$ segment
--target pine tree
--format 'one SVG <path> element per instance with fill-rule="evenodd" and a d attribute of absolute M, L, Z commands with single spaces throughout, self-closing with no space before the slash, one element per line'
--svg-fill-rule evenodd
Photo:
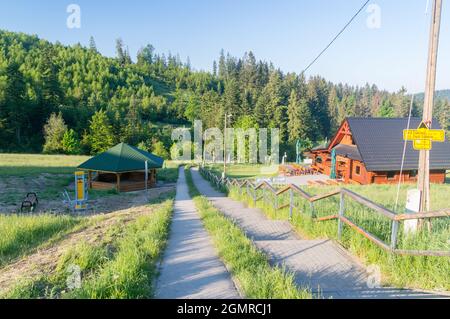
<path fill-rule="evenodd" d="M 243 114 L 243 110 L 241 109 L 241 105 L 239 87 L 237 81 L 233 78 L 229 78 L 225 84 L 225 91 L 223 97 L 224 110 L 229 114 L 232 114 L 234 118 L 238 118 L 239 116 Z"/>
<path fill-rule="evenodd" d="M 155 48 L 150 44 L 139 50 L 137 57 L 138 64 L 143 64 L 147 63 L 148 64 L 152 64 L 154 61 L 154 54 Z"/>
<path fill-rule="evenodd" d="M 98 52 L 97 49 L 96 43 L 93 36 L 91 36 L 89 40 L 89 49 L 94 52 Z"/>
<path fill-rule="evenodd" d="M 80 143 L 78 139 L 78 137 L 76 133 L 73 129 L 70 129 L 65 131 L 62 139 L 62 148 L 65 154 L 75 155 L 80 153 L 81 151 Z"/>
<path fill-rule="evenodd" d="M 379 114 L 380 117 L 389 118 L 393 118 L 395 115 L 395 111 L 393 106 L 391 102 L 387 99 L 385 99 L 382 104 L 380 109 Z"/>
<path fill-rule="evenodd" d="M 213 64 L 213 77 L 216 78 L 218 74 L 217 75 L 218 69 L 217 63 L 214 59 Z"/>
<path fill-rule="evenodd" d="M 218 70 L 218 74 L 219 78 L 224 79 L 227 77 L 227 69 L 225 55 L 223 48 L 220 53 L 219 63 Z"/>
<path fill-rule="evenodd" d="M 331 126 L 330 131 L 334 134 L 337 130 L 341 123 L 341 120 L 339 114 L 339 99 L 337 93 L 336 87 L 332 87 L 328 97 L 328 111 L 330 119 Z"/>
<path fill-rule="evenodd" d="M 292 142 L 296 141 L 300 136 L 301 125 L 301 121 L 299 111 L 300 111 L 300 107 L 298 99 L 297 94 L 293 89 L 290 95 L 287 114 L 288 114 L 288 123 L 287 125 L 289 134 L 288 135 L 288 141 Z"/>
<path fill-rule="evenodd" d="M 117 58 L 119 62 L 120 65 L 125 65 L 126 61 L 126 54 L 124 50 L 124 46 L 123 41 L 120 37 L 116 41 L 116 50 Z"/>
<path fill-rule="evenodd" d="M 153 142 L 152 153 L 155 155 L 160 157 L 166 160 L 171 159 L 168 157 L 170 157 L 168 152 L 165 147 L 163 142 L 156 140 L 154 141 Z"/>
<path fill-rule="evenodd" d="M 185 114 L 184 114 L 187 119 L 192 123 L 197 119 L 198 119 L 200 108 L 198 99 L 195 94 L 191 94 L 189 101 L 186 107 Z"/>
<path fill-rule="evenodd" d="M 25 124 L 27 114 L 25 111 L 25 96 L 26 86 L 24 77 L 20 69 L 20 64 L 12 62 L 6 67 L 6 74 L 7 80 L 5 90 L 5 100 L 7 119 L 2 120 L 5 122 L 9 122 L 9 127 L 15 131 L 17 145 L 20 146 L 22 141 L 22 134 Z"/>
<path fill-rule="evenodd" d="M 91 154 L 94 155 L 106 151 L 114 145 L 114 139 L 115 141 L 113 130 L 107 115 L 105 111 L 101 110 L 95 113 L 92 117 L 90 122 L 88 138 L 91 150 Z"/>
<path fill-rule="evenodd" d="M 64 98 L 64 96 L 58 77 L 58 71 L 59 73 L 58 65 L 56 61 L 56 53 L 53 49 L 49 48 L 43 51 L 42 61 L 39 66 L 39 70 L 41 77 L 41 84 L 42 82 L 41 92 L 40 115 L 45 118 L 51 113 L 57 110 L 61 104 Z"/>
<path fill-rule="evenodd" d="M 52 113 L 45 126 L 44 125 L 45 143 L 43 148 L 43 152 L 49 154 L 53 154 L 64 153 L 64 147 L 63 140 L 68 130 L 61 113 L 58 114 Z"/>

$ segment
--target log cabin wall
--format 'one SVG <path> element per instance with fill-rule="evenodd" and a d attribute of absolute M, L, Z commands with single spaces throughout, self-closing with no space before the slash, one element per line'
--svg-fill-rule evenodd
<path fill-rule="evenodd" d="M 398 171 L 396 172 L 378 172 L 374 173 L 371 183 L 380 184 L 397 184 L 400 180 L 400 178 L 402 175 L 402 182 L 407 183 L 417 183 L 417 171 L 406 171 L 400 176 L 400 172 Z M 432 183 L 441 184 L 445 183 L 446 175 L 445 171 L 441 170 L 436 171 L 430 171 L 430 182 Z"/>

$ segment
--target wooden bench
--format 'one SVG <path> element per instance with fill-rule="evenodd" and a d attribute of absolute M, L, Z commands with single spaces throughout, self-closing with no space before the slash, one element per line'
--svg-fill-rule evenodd
<path fill-rule="evenodd" d="M 38 204 L 38 198 L 36 193 L 28 193 L 26 197 L 22 202 L 21 208 L 21 212 L 23 212 L 24 208 L 27 208 L 29 212 L 33 212 L 36 207 Z"/>

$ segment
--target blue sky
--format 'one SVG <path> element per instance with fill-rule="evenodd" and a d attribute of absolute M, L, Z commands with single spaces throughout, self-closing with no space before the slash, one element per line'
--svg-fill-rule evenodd
<path fill-rule="evenodd" d="M 0 0 L 0 28 L 34 34 L 51 41 L 59 41 L 65 44 L 81 43 L 87 46 L 90 35 L 94 36 L 100 52 L 111 57 L 115 54 L 115 39 L 121 37 L 129 48 L 133 58 L 140 47 L 148 43 L 154 44 L 158 52 L 179 53 L 183 61 L 189 55 L 193 68 L 211 70 L 213 60 L 218 58 L 221 48 L 236 56 L 242 56 L 245 51 L 252 50 L 258 59 L 271 61 L 285 72 L 301 72 L 306 66 L 342 27 L 361 5 L 364 0 L 167 0 L 130 0 L 126 1 L 102 0 L 13 0 Z M 308 75 L 318 74 L 333 82 L 343 82 L 355 85 L 362 85 L 367 82 L 376 84 L 381 88 L 395 91 L 404 86 L 411 92 L 424 91 L 430 15 L 425 14 L 427 0 L 373 0 L 381 9 L 381 29 L 369 29 L 366 22 L 370 14 L 364 11 L 343 35 L 309 71 Z M 444 1 L 437 85 L 438 89 L 450 89 L 450 4 Z M 66 25 L 66 8 L 71 2 L 81 6 L 81 29 L 69 29 Z"/>

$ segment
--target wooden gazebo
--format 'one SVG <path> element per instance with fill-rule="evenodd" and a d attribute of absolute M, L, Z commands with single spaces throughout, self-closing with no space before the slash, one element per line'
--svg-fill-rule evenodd
<path fill-rule="evenodd" d="M 105 190 L 115 189 L 119 192 L 126 192 L 142 190 L 146 189 L 145 182 L 145 163 L 147 162 L 148 173 L 147 180 L 149 188 L 154 187 L 156 183 L 156 169 L 162 168 L 164 161 L 162 158 L 124 143 L 121 143 L 105 152 L 98 155 L 81 164 L 78 169 L 83 170 L 88 172 L 88 181 L 90 189 Z"/>

